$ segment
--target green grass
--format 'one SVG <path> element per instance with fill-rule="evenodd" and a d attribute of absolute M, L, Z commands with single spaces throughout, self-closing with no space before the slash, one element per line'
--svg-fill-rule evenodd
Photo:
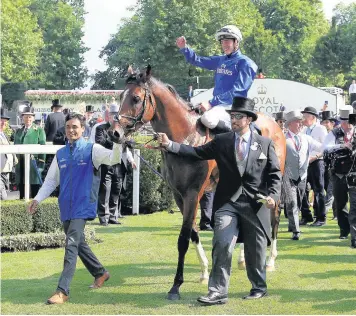
<path fill-rule="evenodd" d="M 181 300 L 172 302 L 165 299 L 172 284 L 176 268 L 177 256 L 177 240 L 182 218 L 179 212 L 172 214 L 164 212 L 150 215 L 126 217 L 120 227 L 116 226 L 100 227 L 97 222 L 92 223 L 97 229 L 97 234 L 104 242 L 91 246 L 94 252 L 111 274 L 111 278 L 102 289 L 94 290 L 87 289 L 93 280 L 79 260 L 71 287 L 70 300 L 66 304 L 54 306 L 44 305 L 45 300 L 54 292 L 63 264 L 64 249 L 53 249 L 24 253 L 2 253 L 1 314 L 8 314 L 209 314 L 213 315 L 222 314 L 356 314 L 356 250 L 350 248 L 350 240 L 338 240 L 338 227 L 334 221 L 329 220 L 327 226 L 318 228 L 304 227 L 301 241 L 290 241 L 291 233 L 287 232 L 286 219 L 281 224 L 279 238 L 279 255 L 276 263 L 277 271 L 268 273 L 269 296 L 261 300 L 251 302 L 240 299 L 251 289 L 245 272 L 237 269 L 237 250 L 235 253 L 229 293 L 229 302 L 225 305 L 207 307 L 198 305 L 196 297 L 207 293 L 207 286 L 199 283 L 199 264 L 192 246 L 187 253 L 185 269 L 185 282 L 181 288 Z M 201 232 L 202 242 L 210 260 L 212 232 Z"/>

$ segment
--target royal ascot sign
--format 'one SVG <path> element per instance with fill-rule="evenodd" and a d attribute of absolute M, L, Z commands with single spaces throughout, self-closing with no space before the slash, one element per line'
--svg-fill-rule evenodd
<path fill-rule="evenodd" d="M 326 100 L 328 103 L 328 109 L 336 113 L 338 108 L 336 96 L 315 87 L 297 82 L 279 79 L 255 79 L 248 93 L 248 97 L 254 100 L 255 104 L 255 109 L 257 112 L 261 112 L 269 114 L 279 112 L 283 105 L 285 111 L 287 112 L 299 109 L 303 109 L 308 106 L 314 107 L 320 112 Z M 194 96 L 191 101 L 194 104 L 210 100 L 213 96 L 213 88 Z"/>

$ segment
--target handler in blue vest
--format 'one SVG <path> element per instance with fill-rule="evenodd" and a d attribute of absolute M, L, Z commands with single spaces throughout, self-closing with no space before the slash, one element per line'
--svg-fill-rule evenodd
<path fill-rule="evenodd" d="M 65 125 L 67 141 L 65 146 L 59 150 L 51 165 L 43 185 L 34 199 L 29 205 L 28 210 L 31 214 L 35 213 L 38 204 L 49 196 L 59 184 L 60 185 L 59 204 L 61 221 L 63 221 L 64 231 L 66 235 L 66 242 L 64 262 L 64 267 L 55 293 L 47 300 L 47 304 L 60 304 L 66 302 L 69 297 L 69 286 L 74 274 L 78 255 L 87 269 L 95 278 L 91 288 L 99 288 L 110 276 L 108 272 L 98 260 L 86 242 L 84 235 L 84 228 L 87 220 L 95 219 L 97 212 L 97 200 L 100 181 L 99 170 L 100 165 L 114 165 L 121 162 L 122 154 L 122 146 L 114 130 L 111 131 L 112 139 L 114 143 L 112 151 L 100 145 L 86 142 L 82 137 L 85 127 L 85 119 L 83 115 L 76 113 L 69 113 L 66 118 Z"/>
<path fill-rule="evenodd" d="M 179 37 L 176 41 L 176 44 L 187 60 L 191 64 L 206 69 L 215 71 L 213 96 L 212 100 L 201 103 L 200 108 L 204 113 L 201 118 L 201 121 L 204 125 L 218 133 L 230 131 L 231 124 L 229 114 L 224 110 L 231 108 L 232 103 L 234 97 L 247 97 L 247 93 L 253 82 L 258 68 L 254 61 L 241 53 L 239 46 L 242 39 L 241 31 L 234 25 L 226 25 L 216 33 L 215 38 L 220 42 L 224 55 L 205 57 L 199 56 L 188 46 L 184 36 Z"/>

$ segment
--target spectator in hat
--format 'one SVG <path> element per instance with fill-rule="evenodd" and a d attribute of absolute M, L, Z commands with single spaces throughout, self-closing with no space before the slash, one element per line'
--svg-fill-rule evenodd
<path fill-rule="evenodd" d="M 53 111 L 53 113 L 50 113 L 47 118 L 45 125 L 46 141 L 51 142 L 53 141 L 54 136 L 59 128 L 64 127 L 65 123 L 65 117 L 63 113 L 62 112 L 62 106 L 59 101 L 58 99 L 53 99 L 51 108 Z"/>
<path fill-rule="evenodd" d="M 92 105 L 87 105 L 86 108 L 85 116 L 86 118 L 86 122 L 89 126 L 91 128 L 97 123 L 95 118 L 94 117 L 94 106 Z"/>
<path fill-rule="evenodd" d="M 281 112 L 277 112 L 275 115 L 275 120 L 282 130 L 284 133 L 285 129 L 285 114 L 282 110 Z"/>
<path fill-rule="evenodd" d="M 20 129 L 16 130 L 14 137 L 14 144 L 37 144 L 46 145 L 46 138 L 44 130 L 40 127 L 34 124 L 34 119 L 35 115 L 33 107 L 26 106 L 21 114 L 24 125 Z M 41 177 L 45 164 L 45 154 L 33 154 L 38 170 L 36 171 L 34 166 L 31 162 L 30 167 L 30 198 L 33 198 L 37 193 L 40 187 L 41 179 L 40 181 L 39 176 Z M 20 193 L 20 199 L 22 199 L 26 196 L 24 194 L 25 184 L 24 155 L 19 155 L 18 159 L 19 163 L 17 164 L 15 169 L 16 175 L 16 182 L 18 185 Z"/>
<path fill-rule="evenodd" d="M 1 168 L 0 189 L 0 200 L 5 200 L 7 197 L 7 192 L 9 189 L 9 175 L 12 171 L 13 167 L 17 162 L 16 155 L 10 154 L 1 154 L 0 157 Z M 0 145 L 10 145 L 10 142 L 7 136 L 4 132 L 5 127 L 11 117 L 7 116 L 3 108 L 1 108 L 0 121 Z"/>
<path fill-rule="evenodd" d="M 290 181 L 289 183 L 290 187 L 284 206 L 286 211 L 289 223 L 289 231 L 293 232 L 292 240 L 299 240 L 300 236 L 299 209 L 301 208 L 307 181 L 308 169 L 310 156 L 313 151 L 322 151 L 322 143 L 318 142 L 308 135 L 301 133 L 303 117 L 302 113 L 299 111 L 292 111 L 285 114 L 287 131 L 286 132 L 286 144 L 287 150 L 285 172 Z"/>
<path fill-rule="evenodd" d="M 306 189 L 302 205 L 302 219 L 299 225 L 305 225 L 309 222 L 313 222 L 310 226 L 321 226 L 325 225 L 326 216 L 325 203 L 324 180 L 324 176 L 325 168 L 323 160 L 323 152 L 314 149 L 311 153 L 309 160 L 308 174 L 307 181 L 314 193 L 314 211 L 316 218 L 314 222 L 312 214 L 310 210 L 309 197 L 309 188 Z M 303 123 L 305 127 L 303 131 L 306 135 L 310 135 L 313 139 L 322 144 L 324 141 L 327 134 L 326 128 L 318 123 L 317 119 L 319 115 L 314 107 L 307 107 L 302 111 L 303 117 Z"/>
<path fill-rule="evenodd" d="M 119 202 L 121 190 L 125 182 L 125 178 L 128 161 L 134 169 L 136 167 L 132 155 L 129 149 L 125 146 L 123 149 L 123 155 L 120 163 L 110 166 L 103 165 L 101 168 L 101 178 L 98 201 L 98 215 L 101 226 L 106 226 L 109 224 L 117 225 L 122 223 L 117 220 L 122 216 L 119 213 Z M 117 104 L 112 104 L 110 107 L 109 122 L 101 125 L 96 128 L 95 143 L 99 144 L 108 149 L 112 149 L 113 143 L 110 138 L 109 131 L 111 129 L 119 129 L 120 127 L 117 118 L 119 107 Z"/>
<path fill-rule="evenodd" d="M 352 165 L 352 160 L 350 157 L 349 161 L 342 160 L 342 163 L 337 163 L 341 157 L 336 157 L 331 169 L 331 180 L 333 184 L 333 193 L 334 197 L 338 223 L 340 230 L 340 239 L 347 239 L 349 234 L 351 233 L 351 247 L 356 249 L 356 189 L 352 187 L 349 188 L 347 182 L 346 177 L 350 170 L 350 166 Z M 352 144 L 354 140 L 354 126 L 349 121 L 350 115 L 354 115 L 352 109 L 340 109 L 339 114 L 340 114 L 339 118 L 341 122 L 340 127 L 337 127 L 328 134 L 324 142 L 324 149 L 328 151 L 341 149 L 345 148 L 352 149 Z M 348 212 L 348 201 L 350 206 L 350 212 Z"/>

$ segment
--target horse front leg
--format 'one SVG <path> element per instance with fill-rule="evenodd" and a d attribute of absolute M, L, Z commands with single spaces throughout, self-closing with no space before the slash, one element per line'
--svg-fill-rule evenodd
<path fill-rule="evenodd" d="M 200 241 L 199 234 L 195 226 L 192 230 L 191 239 L 195 248 L 200 264 L 201 269 L 200 282 L 202 284 L 208 284 L 209 277 L 208 268 L 208 260 L 206 256 L 205 252 Z"/>
<path fill-rule="evenodd" d="M 275 261 L 277 257 L 278 253 L 277 248 L 277 237 L 280 220 L 280 215 L 281 211 L 279 205 L 280 204 L 276 205 L 275 209 L 271 211 L 271 215 L 272 233 L 272 239 L 269 258 L 267 262 L 266 269 L 268 271 L 275 271 Z"/>
<path fill-rule="evenodd" d="M 167 298 L 170 300 L 180 300 L 180 295 L 179 290 L 184 281 L 183 273 L 184 269 L 184 265 L 185 257 L 187 251 L 189 247 L 189 243 L 191 236 L 192 229 L 198 202 L 196 193 L 195 197 L 192 195 L 188 197 L 183 198 L 183 208 L 182 212 L 183 216 L 183 222 L 179 237 L 178 238 L 178 264 L 176 274 L 174 279 L 174 283 L 168 294 Z"/>

